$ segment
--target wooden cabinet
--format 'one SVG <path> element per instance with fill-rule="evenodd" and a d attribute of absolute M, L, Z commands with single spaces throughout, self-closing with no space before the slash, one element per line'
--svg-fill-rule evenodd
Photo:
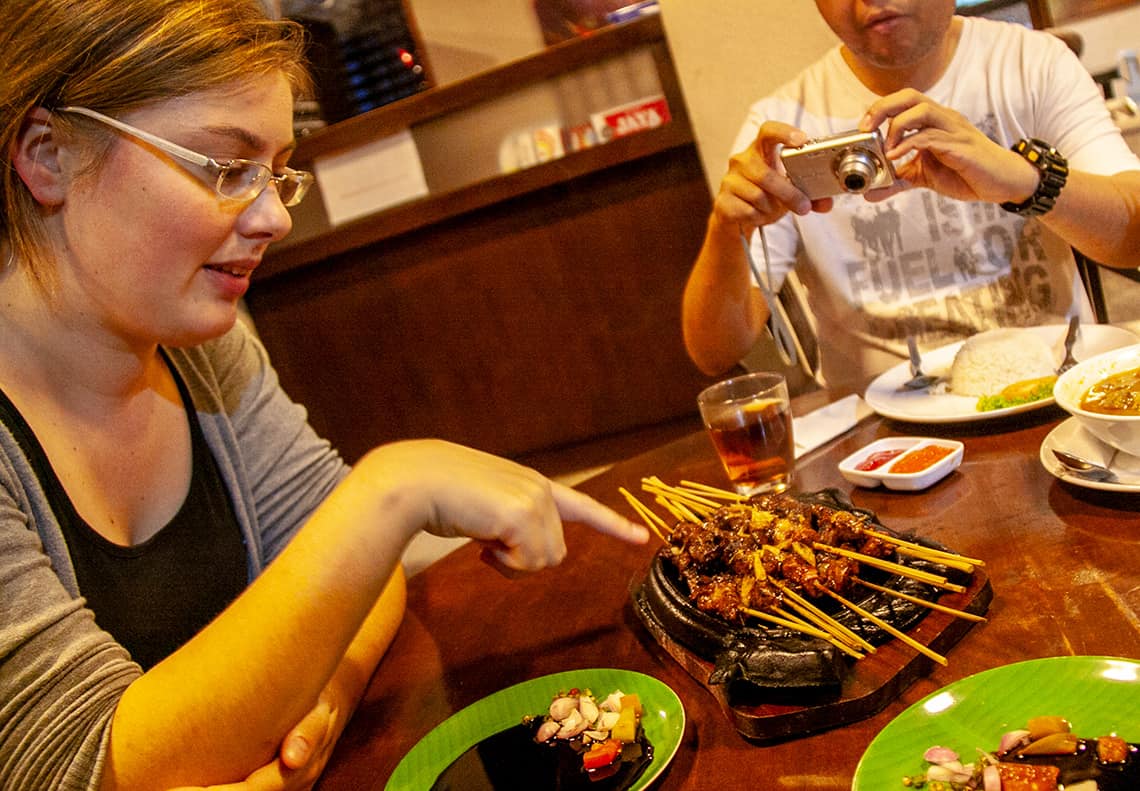
<path fill-rule="evenodd" d="M 1042 28 L 1057 26 L 1134 5 L 1136 0 L 1029 0 L 1035 27 Z"/>
<path fill-rule="evenodd" d="M 659 21 L 652 16 L 567 43 L 470 80 L 431 90 L 343 122 L 302 141 L 293 161 L 306 168 L 323 156 L 427 124 L 458 122 L 507 97 L 572 77 L 615 58 L 648 57 L 670 109 L 671 122 L 515 172 L 473 176 L 469 182 L 433 187 L 428 196 L 331 228 L 318 197 L 301 204 L 295 236 L 269 251 L 248 297 L 249 309 L 289 394 L 309 407 L 313 424 L 352 460 L 382 441 L 434 435 L 505 455 L 518 456 L 695 415 L 695 395 L 707 382 L 685 356 L 680 333 L 680 299 L 684 282 L 702 239 L 711 201 Z M 462 147 L 422 153 L 425 163 L 450 160 L 466 168 Z"/>

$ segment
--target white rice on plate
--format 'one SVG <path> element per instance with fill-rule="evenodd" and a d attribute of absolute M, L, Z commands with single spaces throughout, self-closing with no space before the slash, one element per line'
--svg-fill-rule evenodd
<path fill-rule="evenodd" d="M 965 396 L 983 396 L 996 394 L 1012 383 L 1053 375 L 1056 366 L 1050 346 L 1040 335 L 1023 329 L 1004 328 L 979 333 L 967 339 L 956 353 L 951 369 L 949 387 L 952 393 Z"/>

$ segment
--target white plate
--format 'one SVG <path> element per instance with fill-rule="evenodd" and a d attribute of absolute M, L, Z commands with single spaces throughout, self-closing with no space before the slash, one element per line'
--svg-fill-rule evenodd
<path fill-rule="evenodd" d="M 1069 452 L 1095 462 L 1104 464 L 1111 458 L 1113 449 L 1092 435 L 1074 418 L 1070 417 L 1051 431 L 1042 442 L 1039 454 L 1040 461 L 1047 471 L 1064 481 L 1088 488 L 1119 492 L 1140 492 L 1140 458 L 1121 452 L 1117 453 L 1109 467 L 1118 477 L 1113 481 L 1093 481 L 1071 473 L 1064 468 L 1052 453 L 1053 448 Z"/>
<path fill-rule="evenodd" d="M 671 762 L 682 741 L 686 720 L 683 705 L 674 691 L 656 678 L 634 671 L 611 668 L 590 668 L 551 674 L 519 683 L 481 699 L 453 715 L 431 731 L 404 756 L 387 782 L 386 791 L 428 788 L 454 760 L 483 739 L 518 724 L 524 715 L 540 713 L 548 707 L 553 694 L 574 687 L 589 688 L 602 696 L 615 690 L 638 694 L 645 710 L 642 719 L 645 732 L 654 749 L 653 760 L 632 786 L 630 791 L 642 791 L 650 786 Z"/>
<path fill-rule="evenodd" d="M 955 423 L 988 420 L 1037 409 L 1055 403 L 1052 397 L 1003 409 L 981 412 L 976 410 L 977 398 L 944 393 L 905 390 L 901 385 L 911 377 L 908 363 L 903 362 L 883 373 L 872 382 L 863 398 L 877 413 L 888 418 L 925 424 Z M 1140 342 L 1140 338 L 1127 330 L 1109 325 L 1091 324 L 1081 326 L 1073 353 L 1079 361 L 1110 350 Z M 948 377 L 955 355 L 964 342 L 960 341 L 922 353 L 923 372 L 932 375 Z M 1058 365 L 1063 357 L 1063 343 L 1067 325 L 1059 324 L 1025 328 L 1049 342 Z"/>
<path fill-rule="evenodd" d="M 1068 718 L 1076 734 L 1091 737 L 1114 732 L 1130 742 L 1140 738 L 1135 703 L 1140 692 L 1140 662 L 1134 659 L 1088 656 L 1063 656 L 1031 660 L 997 667 L 957 680 L 906 709 L 876 735 L 860 760 L 853 779 L 852 791 L 903 791 L 902 777 L 926 770 L 923 752 L 934 744 L 952 747 L 968 761 L 973 760 L 977 749 L 995 749 L 1003 733 L 1044 712 Z"/>

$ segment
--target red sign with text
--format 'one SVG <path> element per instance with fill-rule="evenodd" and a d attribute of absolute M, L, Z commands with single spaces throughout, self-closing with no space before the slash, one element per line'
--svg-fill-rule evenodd
<path fill-rule="evenodd" d="M 668 103 L 664 96 L 657 96 L 606 110 L 591 116 L 600 142 L 656 128 L 669 122 L 671 118 Z"/>

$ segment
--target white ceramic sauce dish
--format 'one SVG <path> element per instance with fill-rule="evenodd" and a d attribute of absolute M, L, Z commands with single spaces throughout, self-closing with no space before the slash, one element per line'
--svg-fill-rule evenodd
<path fill-rule="evenodd" d="M 959 467 L 963 459 L 964 447 L 962 443 L 954 440 L 913 437 L 886 437 L 871 443 L 851 454 L 839 463 L 839 471 L 844 478 L 855 485 L 871 488 L 881 485 L 893 490 L 912 491 L 924 489 L 940 480 Z M 903 467 L 932 452 L 935 448 L 943 453 L 941 457 L 912 472 L 892 471 L 896 466 Z M 896 454 L 871 469 L 858 469 L 861 465 L 875 457 L 879 459 L 880 455 Z"/>

